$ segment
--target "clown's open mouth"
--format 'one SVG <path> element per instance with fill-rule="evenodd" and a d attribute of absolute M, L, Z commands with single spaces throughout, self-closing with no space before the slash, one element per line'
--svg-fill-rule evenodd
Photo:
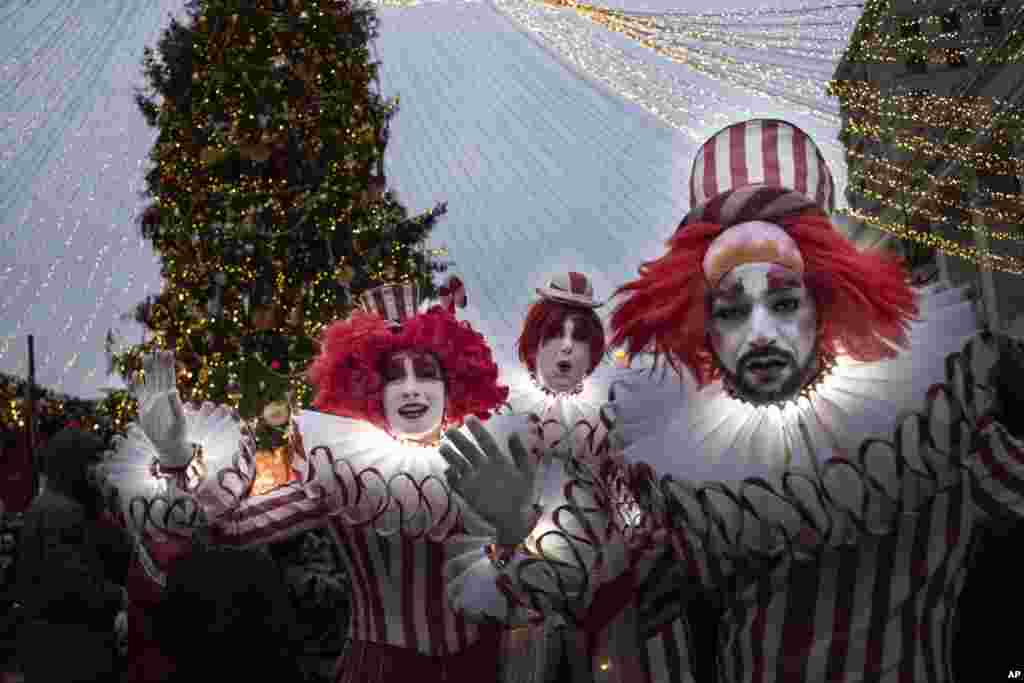
<path fill-rule="evenodd" d="M 429 406 L 423 404 L 415 403 L 413 404 L 406 404 L 398 409 L 398 414 L 404 418 L 412 420 L 417 419 L 426 414 L 429 409 Z"/>
<path fill-rule="evenodd" d="M 746 370 L 753 375 L 756 380 L 761 382 L 777 380 L 789 364 L 783 357 L 770 356 L 749 361 L 746 365 Z"/>
<path fill-rule="evenodd" d="M 559 361 L 556 366 L 558 371 L 562 374 L 568 374 L 572 369 L 572 364 L 567 361 Z"/>

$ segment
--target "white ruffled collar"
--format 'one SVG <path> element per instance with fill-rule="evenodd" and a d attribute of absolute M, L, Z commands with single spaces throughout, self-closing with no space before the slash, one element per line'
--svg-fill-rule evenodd
<path fill-rule="evenodd" d="M 959 351 L 966 338 L 978 331 L 976 315 L 964 289 L 944 290 L 934 286 L 919 291 L 920 318 L 911 324 L 909 348 L 890 360 L 867 364 L 839 357 L 832 371 L 813 392 L 783 406 L 756 407 L 729 395 L 720 381 L 698 390 L 691 376 L 681 379 L 673 373 L 614 384 L 616 428 L 625 445 L 624 455 L 629 462 L 644 461 L 659 474 L 690 480 L 735 481 L 745 477 L 766 476 L 787 466 L 808 467 L 834 456 L 853 455 L 866 437 L 890 438 L 901 414 L 922 408 L 927 388 L 943 380 L 946 355 Z"/>
<path fill-rule="evenodd" d="M 575 435 L 577 442 L 593 440 L 593 435 L 598 434 L 601 426 L 601 410 L 607 401 L 609 389 L 614 381 L 641 376 L 641 371 L 614 367 L 607 363 L 601 363 L 594 372 L 583 380 L 581 392 L 554 395 L 538 386 L 526 369 L 517 364 L 513 370 L 504 371 L 502 379 L 510 388 L 509 397 L 506 403 L 507 413 L 515 415 L 534 415 L 540 418 L 546 448 L 558 448 L 565 434 L 571 432 Z"/>
<path fill-rule="evenodd" d="M 305 455 L 296 458 L 294 466 L 302 482 L 308 479 L 308 463 L 319 459 L 318 448 L 328 448 L 334 460 L 335 472 L 351 491 L 359 491 L 357 504 L 347 506 L 339 513 L 347 522 L 353 525 L 371 525 L 380 535 L 390 535 L 400 531 L 405 535 L 419 536 L 429 531 L 432 536 L 445 536 L 458 522 L 466 520 L 467 510 L 449 490 L 445 475 L 448 465 L 436 446 L 422 446 L 400 441 L 368 422 L 304 409 L 293 417 Z M 527 433 L 526 416 L 495 416 L 483 424 L 503 449 L 512 432 Z M 473 441 L 472 435 L 463 428 L 463 433 Z"/>

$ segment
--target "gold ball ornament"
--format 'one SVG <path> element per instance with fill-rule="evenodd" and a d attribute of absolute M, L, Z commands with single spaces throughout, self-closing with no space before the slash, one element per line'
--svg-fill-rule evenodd
<path fill-rule="evenodd" d="M 279 427 L 287 424 L 290 417 L 290 408 L 287 402 L 281 401 L 275 401 L 265 406 L 262 413 L 262 416 L 269 426 Z"/>

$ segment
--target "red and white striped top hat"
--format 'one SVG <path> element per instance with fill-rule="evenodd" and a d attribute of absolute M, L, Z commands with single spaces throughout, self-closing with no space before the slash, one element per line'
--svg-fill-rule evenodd
<path fill-rule="evenodd" d="M 577 306 L 591 308 L 601 307 L 602 303 L 595 300 L 592 286 L 586 275 L 576 272 L 570 271 L 565 273 L 559 273 L 550 277 L 546 286 L 535 289 L 544 299 L 546 299 Z"/>
<path fill-rule="evenodd" d="M 794 213 L 815 208 L 827 216 L 833 211 L 835 186 L 825 160 L 818 147 L 804 131 L 786 121 L 770 119 L 754 119 L 730 125 L 713 136 L 698 150 L 690 179 L 691 209 L 680 226 L 698 222 L 716 223 L 724 227 L 757 220 L 769 222 Z"/>
<path fill-rule="evenodd" d="M 361 306 L 366 312 L 375 314 L 396 325 L 400 324 L 417 314 L 420 301 L 419 296 L 419 288 L 417 282 L 402 282 L 382 285 L 363 292 L 358 298 Z"/>

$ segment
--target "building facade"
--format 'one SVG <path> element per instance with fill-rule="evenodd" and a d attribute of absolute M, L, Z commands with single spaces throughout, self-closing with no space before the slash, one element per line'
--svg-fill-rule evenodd
<path fill-rule="evenodd" d="M 874 120 L 852 101 L 858 85 L 871 84 L 877 89 L 878 102 L 921 102 L 923 108 L 962 107 L 961 117 L 967 110 L 985 135 L 985 118 L 1024 107 L 1024 71 L 1015 64 L 985 58 L 992 49 L 1019 53 L 1024 33 L 1024 0 L 890 0 L 868 3 L 832 81 L 840 100 L 844 127 L 885 124 Z M 915 247 L 917 266 L 952 285 L 975 283 L 979 298 L 979 314 L 990 327 L 1024 334 L 1024 280 L 1021 276 L 976 265 L 967 259 L 938 252 L 924 257 L 910 241 L 893 239 L 886 233 L 878 238 L 903 254 Z M 908 227 L 969 247 L 1024 261 L 1024 228 L 1015 219 L 1012 224 L 988 224 L 988 230 L 1020 235 L 1017 239 L 988 240 L 984 231 L 971 229 L 980 221 L 974 216 L 937 201 L 931 219 L 910 219 Z M 921 166 L 920 157 L 894 139 L 882 140 L 867 135 L 847 138 L 847 159 L 852 172 L 865 158 L 884 159 L 894 175 L 910 173 L 913 166 Z M 1018 169 L 1013 174 L 979 175 L 977 189 L 961 195 L 958 204 L 974 207 L 991 206 L 993 192 L 1020 206 L 1024 174 Z M 880 217 L 888 182 L 876 175 L 877 182 L 870 192 L 852 182 L 846 196 L 852 211 Z M 961 164 L 952 159 L 930 160 L 921 168 L 934 178 L 951 179 L 959 177 Z M 940 146 L 950 140 L 949 130 L 922 125 L 908 131 Z M 1024 159 L 1024 135 L 1013 142 L 1010 158 Z M 985 145 L 980 136 L 964 142 Z M 958 112 L 947 112 L 954 120 Z M 925 192 L 939 196 L 933 188 Z"/>

